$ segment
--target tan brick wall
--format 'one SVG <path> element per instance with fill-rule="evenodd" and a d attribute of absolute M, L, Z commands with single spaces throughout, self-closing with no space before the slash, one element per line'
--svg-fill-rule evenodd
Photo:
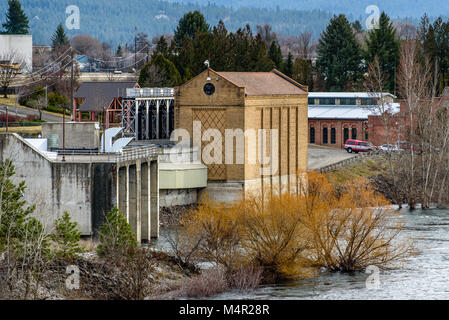
<path fill-rule="evenodd" d="M 226 181 L 248 181 L 245 190 L 263 187 L 264 192 L 269 192 L 281 185 L 288 188 L 292 191 L 296 189 L 296 174 L 298 170 L 307 171 L 308 125 L 308 95 L 292 95 L 276 96 L 272 95 L 258 96 L 244 96 L 244 90 L 225 80 L 212 71 L 206 71 L 181 87 L 176 88 L 175 111 L 175 120 L 176 128 L 185 128 L 193 137 L 193 116 L 197 110 L 225 108 L 225 129 L 254 129 L 257 135 L 259 129 L 267 129 L 267 142 L 265 154 L 270 155 L 271 149 L 269 129 L 279 129 L 279 138 L 278 143 L 279 149 L 277 154 L 279 167 L 278 172 L 273 176 L 266 176 L 262 177 L 260 173 L 261 165 L 258 158 L 261 151 L 256 145 L 256 164 L 249 164 L 248 141 L 245 137 L 245 165 L 232 164 L 226 166 Z M 203 93 L 203 87 L 207 81 L 208 75 L 216 88 L 216 93 L 210 96 Z M 237 146 L 234 141 L 234 151 Z"/>

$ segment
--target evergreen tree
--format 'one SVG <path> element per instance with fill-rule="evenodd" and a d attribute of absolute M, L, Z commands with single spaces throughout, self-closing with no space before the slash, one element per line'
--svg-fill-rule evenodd
<path fill-rule="evenodd" d="M 314 86 L 313 75 L 313 67 L 311 61 L 298 57 L 295 61 L 293 67 L 292 75 L 292 79 L 293 79 L 298 82 L 309 87 L 309 91 L 311 91 Z"/>
<path fill-rule="evenodd" d="M 286 62 L 283 64 L 283 68 L 282 72 L 286 75 L 291 78 L 293 74 L 293 65 L 294 65 L 293 61 L 293 57 L 291 53 L 289 51 Z"/>
<path fill-rule="evenodd" d="M 385 90 L 391 92 L 395 92 L 395 87 L 396 71 L 399 64 L 399 41 L 395 38 L 396 32 L 388 16 L 382 11 L 379 21 L 379 28 L 371 30 L 368 32 L 366 40 L 367 48 L 364 54 L 367 64 L 373 62 L 375 57 L 378 57 L 381 70 L 388 76 L 385 84 Z"/>
<path fill-rule="evenodd" d="M 119 44 L 117 48 L 116 55 L 117 57 L 121 57 L 123 53 L 123 50 L 121 45 Z"/>
<path fill-rule="evenodd" d="M 361 33 L 363 30 L 363 28 L 359 20 L 354 21 L 351 25 L 351 26 L 357 33 Z"/>
<path fill-rule="evenodd" d="M 271 44 L 268 53 L 269 58 L 273 61 L 274 64 L 277 69 L 280 69 L 282 64 L 283 60 L 281 49 L 276 40 L 275 40 L 271 42 Z"/>
<path fill-rule="evenodd" d="M 29 22 L 27 17 L 22 9 L 21 4 L 18 0 L 8 0 L 9 7 L 6 16 L 6 23 L 3 23 L 4 33 L 9 34 L 29 34 Z"/>
<path fill-rule="evenodd" d="M 256 38 L 253 41 L 251 49 L 249 70 L 245 71 L 266 72 L 271 71 L 274 67 L 274 62 L 268 57 L 265 42 L 262 37 L 261 34 L 257 34 Z"/>
<path fill-rule="evenodd" d="M 428 59 L 432 63 L 432 67 L 437 63 L 438 68 L 436 77 L 439 81 L 437 89 L 437 94 L 441 94 L 445 87 L 449 85 L 449 21 L 444 22 L 441 17 L 438 18 L 431 24 L 427 15 L 424 15 L 421 20 L 420 28 L 418 32 L 421 45 L 421 51 L 422 53 L 421 60 Z"/>
<path fill-rule="evenodd" d="M 99 236 L 100 243 L 97 248 L 97 252 L 99 256 L 103 257 L 111 255 L 115 255 L 122 256 L 127 254 L 138 246 L 134 234 L 132 231 L 130 226 L 123 215 L 115 206 L 106 216 L 106 222 L 100 227 Z"/>
<path fill-rule="evenodd" d="M 56 256 L 67 259 L 73 259 L 77 253 L 79 253 L 83 251 L 79 244 L 80 239 L 81 241 L 81 232 L 79 231 L 77 222 L 73 222 L 68 212 L 64 212 L 63 216 L 55 221 L 55 233 L 51 235 L 51 239 L 56 243 L 57 247 L 56 252 Z"/>
<path fill-rule="evenodd" d="M 343 91 L 348 87 L 353 86 L 362 76 L 363 69 L 361 65 L 362 56 L 360 47 L 356 40 L 348 21 L 344 15 L 340 15 L 332 18 L 326 29 L 320 36 L 317 52 L 318 56 L 317 61 L 317 68 L 325 79 L 326 89 L 330 91 Z"/>
<path fill-rule="evenodd" d="M 153 52 L 153 57 L 160 54 L 166 57 L 168 56 L 168 50 L 169 52 L 168 45 L 168 44 L 164 36 L 161 36 L 156 45 L 156 47 L 154 51 Z"/>
<path fill-rule="evenodd" d="M 62 24 L 60 23 L 57 28 L 51 39 L 52 43 L 52 47 L 53 49 L 57 49 L 57 48 L 69 45 L 69 40 L 67 36 L 64 28 Z"/>
<path fill-rule="evenodd" d="M 177 48 L 180 48 L 183 44 L 186 37 L 193 39 L 197 32 L 209 32 L 210 27 L 206 22 L 205 17 L 198 10 L 193 12 L 189 12 L 184 15 L 180 20 L 178 25 L 174 33 L 174 37 L 175 43 Z"/>
<path fill-rule="evenodd" d="M 160 54 L 153 57 L 149 63 L 144 66 L 140 73 L 139 80 L 139 85 L 142 87 L 172 87 L 180 85 L 182 83 L 182 79 L 180 74 L 173 62 L 164 57 L 164 56 Z"/>

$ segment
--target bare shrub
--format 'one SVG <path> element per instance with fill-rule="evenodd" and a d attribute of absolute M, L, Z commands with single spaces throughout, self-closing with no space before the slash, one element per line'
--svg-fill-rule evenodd
<path fill-rule="evenodd" d="M 352 271 L 365 269 L 368 265 L 375 265 L 381 268 L 391 267 L 396 262 L 410 253 L 410 244 L 398 238 L 404 223 L 396 220 L 387 200 L 382 196 L 374 192 L 368 180 L 355 180 L 341 186 L 332 185 L 324 175 L 311 171 L 301 183 L 300 193 L 296 195 L 284 194 L 265 197 L 258 195 L 248 196 L 243 200 L 228 206 L 207 202 L 202 204 L 183 219 L 182 236 L 198 240 L 195 254 L 199 261 L 212 262 L 225 270 L 230 287 L 242 288 L 255 286 L 262 280 L 266 283 L 286 279 L 306 277 L 314 273 L 316 268 L 325 267 L 329 270 Z"/>
<path fill-rule="evenodd" d="M 184 296 L 191 297 L 206 297 L 218 294 L 223 292 L 229 289 L 228 282 L 226 276 L 226 272 L 221 268 L 214 268 L 202 271 L 199 275 L 193 277 L 185 281 L 181 289 Z"/>
<path fill-rule="evenodd" d="M 255 289 L 259 286 L 262 281 L 263 268 L 258 266 L 253 265 L 249 265 L 238 269 L 228 276 L 228 279 L 230 287 L 237 289 L 241 291 L 245 291 Z"/>

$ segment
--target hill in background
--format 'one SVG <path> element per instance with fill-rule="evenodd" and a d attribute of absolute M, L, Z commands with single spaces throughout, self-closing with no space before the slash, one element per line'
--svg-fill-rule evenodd
<path fill-rule="evenodd" d="M 226 1 L 226 6 L 218 4 L 222 1 L 214 0 L 171 0 L 167 1 L 153 0 L 77 0 L 76 5 L 80 8 L 81 16 L 81 29 L 67 32 L 71 36 L 83 33 L 87 33 L 115 47 L 119 44 L 123 44 L 132 42 L 137 27 L 138 32 L 146 32 L 150 37 L 161 34 L 172 33 L 180 18 L 188 11 L 199 10 L 204 14 L 209 24 L 216 25 L 221 18 L 224 22 L 227 28 L 233 31 L 248 24 L 254 29 L 257 24 L 270 24 L 275 32 L 285 36 L 292 35 L 296 36 L 305 31 L 312 33 L 314 38 L 318 38 L 322 30 L 326 27 L 332 14 L 342 12 L 346 14 L 350 20 L 361 19 L 363 25 L 363 20 L 369 15 L 365 13 L 366 6 L 372 4 L 373 0 L 341 0 L 337 1 L 321 0 L 248 0 L 244 1 L 230 0 Z M 74 4 L 73 0 L 21 0 L 22 6 L 29 18 L 35 44 L 49 44 L 51 36 L 60 22 L 64 23 L 67 17 L 65 10 L 67 6 Z M 431 0 L 423 2 L 422 0 L 379 0 L 377 4 L 381 10 L 385 9 L 392 18 L 409 16 L 415 24 L 425 11 L 430 15 L 448 14 L 449 8 L 448 0 Z M 7 1 L 0 1 L 0 21 L 4 23 Z"/>

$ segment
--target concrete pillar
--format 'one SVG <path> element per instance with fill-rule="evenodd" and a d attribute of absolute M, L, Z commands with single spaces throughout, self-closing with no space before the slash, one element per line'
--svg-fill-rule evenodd
<path fill-rule="evenodd" d="M 136 240 L 140 241 L 140 210 L 140 185 L 137 183 L 140 182 L 140 167 L 138 171 L 137 165 L 129 165 L 129 182 L 128 186 L 129 190 L 129 218 L 128 222 L 130 225 L 132 230 L 136 236 Z"/>
<path fill-rule="evenodd" d="M 125 179 L 126 196 L 125 200 L 126 206 L 125 204 L 125 209 L 123 212 L 127 221 L 128 222 L 129 222 L 130 210 L 130 195 L 129 184 L 130 176 L 129 169 L 129 165 L 126 166 Z"/>
<path fill-rule="evenodd" d="M 141 164 L 141 236 L 142 240 L 146 241 L 150 241 L 151 237 L 151 218 L 150 211 L 151 205 L 150 188 L 150 170 L 148 162 L 146 162 Z"/>
<path fill-rule="evenodd" d="M 151 238 L 159 238 L 159 178 L 158 161 L 150 161 L 150 186 L 151 204 L 150 209 L 151 219 Z"/>
<path fill-rule="evenodd" d="M 128 201 L 128 197 L 127 178 L 127 168 L 126 166 L 124 167 L 120 167 L 118 170 L 118 194 L 117 196 L 118 202 L 117 206 L 122 213 L 126 217 L 127 213 Z"/>

